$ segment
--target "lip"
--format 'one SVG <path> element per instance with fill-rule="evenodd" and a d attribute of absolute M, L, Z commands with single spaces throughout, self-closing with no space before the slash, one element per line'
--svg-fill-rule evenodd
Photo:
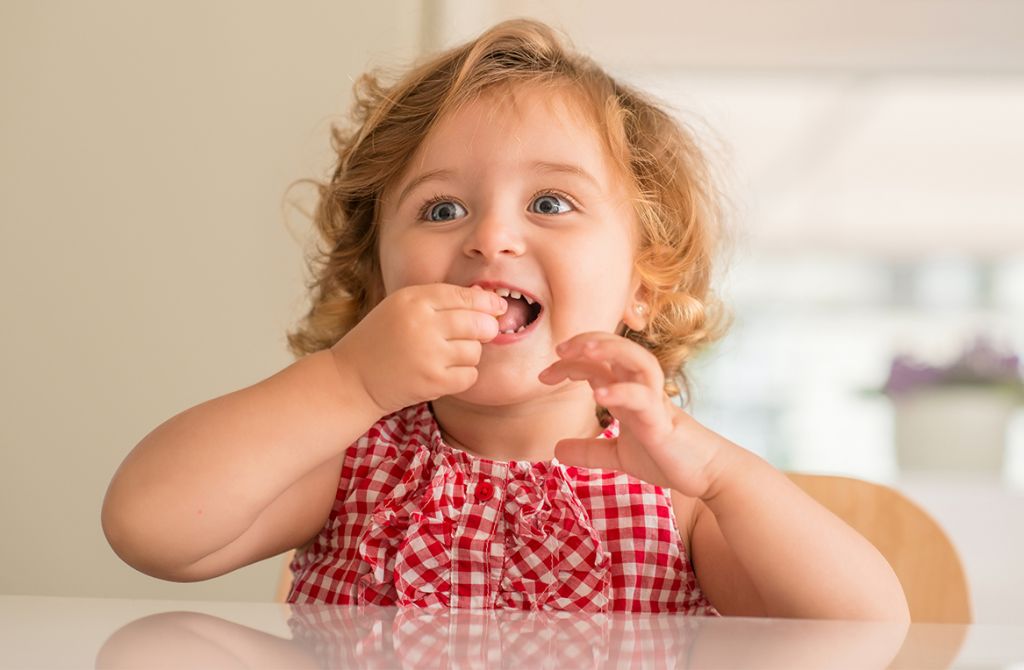
<path fill-rule="evenodd" d="M 469 286 L 477 286 L 489 290 L 504 288 L 517 292 L 529 298 L 541 306 L 541 310 L 537 317 L 520 332 L 510 333 L 500 333 L 493 339 L 483 344 L 495 344 L 499 345 L 512 344 L 526 338 L 533 332 L 544 317 L 545 309 L 543 303 L 531 292 L 509 283 L 500 281 L 483 280 L 471 282 Z"/>
<path fill-rule="evenodd" d="M 522 331 L 511 333 L 499 333 L 495 338 L 483 344 L 511 344 L 519 341 L 527 337 L 536 329 L 537 325 L 543 318 L 543 310 L 535 320 L 526 326 Z"/>

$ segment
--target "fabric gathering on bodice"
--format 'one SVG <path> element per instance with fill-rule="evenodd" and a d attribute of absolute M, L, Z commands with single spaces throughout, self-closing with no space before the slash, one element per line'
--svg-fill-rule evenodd
<path fill-rule="evenodd" d="M 494 461 L 446 445 L 428 403 L 420 403 L 383 417 L 345 451 L 335 501 L 324 528 L 309 545 L 297 552 L 291 564 L 294 579 L 288 602 L 495 609 L 672 612 L 700 615 L 719 615 L 701 591 L 677 528 L 668 491 L 620 472 L 563 465 L 557 461 Z M 606 439 L 618 436 L 618 423 L 613 419 L 600 436 Z"/>

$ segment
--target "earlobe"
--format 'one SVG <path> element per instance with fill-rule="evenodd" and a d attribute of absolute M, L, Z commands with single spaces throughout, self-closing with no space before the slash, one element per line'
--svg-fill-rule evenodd
<path fill-rule="evenodd" d="M 643 302 L 635 302 L 628 308 L 623 320 L 630 329 L 637 332 L 644 330 L 647 324 L 649 310 L 647 304 Z"/>
<path fill-rule="evenodd" d="M 651 317 L 650 292 L 638 275 L 634 275 L 632 287 L 632 300 L 627 305 L 622 321 L 632 330 L 636 332 L 643 331 L 647 326 Z"/>
<path fill-rule="evenodd" d="M 648 326 L 651 316 L 652 292 L 645 284 L 641 273 L 635 268 L 631 276 L 629 286 L 629 299 L 624 306 L 620 322 L 630 330 L 636 332 L 641 332 Z"/>

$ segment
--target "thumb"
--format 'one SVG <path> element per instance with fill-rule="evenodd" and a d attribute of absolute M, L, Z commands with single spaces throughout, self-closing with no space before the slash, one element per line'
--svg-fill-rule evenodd
<path fill-rule="evenodd" d="M 599 439 L 573 439 L 561 439 L 555 446 L 555 457 L 564 464 L 588 468 L 616 470 L 621 470 L 617 447 L 617 438 Z"/>

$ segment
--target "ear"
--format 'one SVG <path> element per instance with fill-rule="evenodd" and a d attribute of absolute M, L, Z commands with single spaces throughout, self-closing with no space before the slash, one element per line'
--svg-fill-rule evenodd
<path fill-rule="evenodd" d="M 639 277 L 635 275 L 632 281 L 630 294 L 633 298 L 625 304 L 622 320 L 630 330 L 638 332 L 643 331 L 647 326 L 650 320 L 651 310 L 651 301 L 650 292 L 642 283 Z"/>

